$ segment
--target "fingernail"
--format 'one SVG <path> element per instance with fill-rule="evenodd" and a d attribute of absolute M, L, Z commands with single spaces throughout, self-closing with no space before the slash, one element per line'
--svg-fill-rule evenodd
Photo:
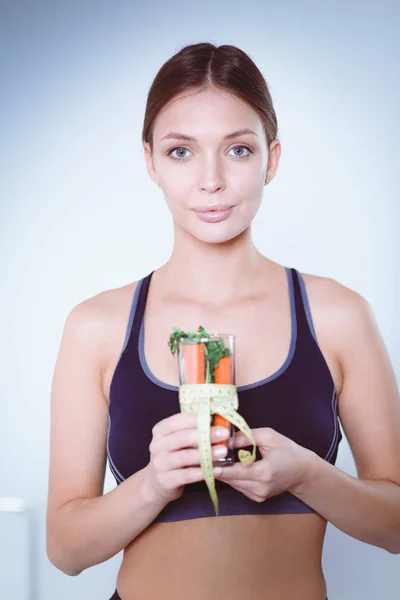
<path fill-rule="evenodd" d="M 218 427 L 216 431 L 216 434 L 218 438 L 225 438 L 229 437 L 229 431 L 227 428 L 223 427 Z"/>
<path fill-rule="evenodd" d="M 214 452 L 215 456 L 223 456 L 226 454 L 227 450 L 226 446 L 224 444 L 223 446 L 219 446 L 214 448 Z"/>

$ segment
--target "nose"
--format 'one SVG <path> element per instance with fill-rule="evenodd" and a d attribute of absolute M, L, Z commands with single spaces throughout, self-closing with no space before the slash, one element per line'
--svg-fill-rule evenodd
<path fill-rule="evenodd" d="M 209 193 L 214 193 L 223 190 L 225 187 L 225 180 L 223 176 L 222 172 L 217 159 L 214 160 L 210 158 L 204 168 L 203 168 L 199 177 L 199 187 L 201 191 L 206 191 Z"/>
<path fill-rule="evenodd" d="M 213 180 L 208 179 L 207 182 L 203 181 L 201 186 L 200 187 L 200 191 L 205 191 L 209 193 L 214 193 L 220 191 L 222 191 L 224 188 L 223 184 L 219 181 Z"/>

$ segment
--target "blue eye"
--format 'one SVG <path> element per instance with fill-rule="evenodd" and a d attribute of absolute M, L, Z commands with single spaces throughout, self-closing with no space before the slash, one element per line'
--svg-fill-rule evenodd
<path fill-rule="evenodd" d="M 167 155 L 172 157 L 172 159 L 180 161 L 184 160 L 189 157 L 185 156 L 172 156 L 172 153 L 176 151 L 176 150 L 180 151 L 189 152 L 187 151 L 189 150 L 184 147 L 175 147 L 168 151 Z M 248 147 L 244 145 L 237 145 L 230 149 L 232 150 L 236 150 L 238 148 L 243 148 L 247 150 L 249 154 L 241 155 L 235 155 L 236 158 L 240 159 L 248 157 L 251 154 L 253 154 L 253 151 Z"/>
<path fill-rule="evenodd" d="M 236 155 L 237 158 L 244 158 L 248 156 L 249 156 L 250 152 L 251 154 L 253 153 L 251 149 L 249 147 L 242 145 L 238 145 L 231 148 L 231 150 L 235 150 L 238 148 L 246 148 L 244 149 L 248 150 L 249 154 L 241 155 Z"/>
<path fill-rule="evenodd" d="M 176 151 L 174 150 L 187 151 L 187 149 L 182 147 L 175 147 L 168 152 L 168 156 L 172 155 L 172 152 Z M 182 157 L 171 156 L 173 159 L 178 160 L 182 160 L 182 158 L 187 158 L 180 156 Z"/>

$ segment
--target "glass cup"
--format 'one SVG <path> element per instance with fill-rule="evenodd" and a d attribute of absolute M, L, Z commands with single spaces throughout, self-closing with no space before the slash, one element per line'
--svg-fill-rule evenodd
<path fill-rule="evenodd" d="M 220 334 L 216 333 L 208 337 L 194 339 L 182 337 L 177 340 L 177 350 L 180 384 L 209 383 L 230 384 L 235 385 L 235 334 Z M 228 438 L 214 444 L 218 446 L 226 446 L 228 450 L 226 456 L 213 459 L 213 466 L 227 466 L 234 463 L 233 441 L 235 426 L 228 420 L 217 414 L 212 414 L 211 419 L 211 426 L 219 426 L 226 427 L 230 434 Z"/>

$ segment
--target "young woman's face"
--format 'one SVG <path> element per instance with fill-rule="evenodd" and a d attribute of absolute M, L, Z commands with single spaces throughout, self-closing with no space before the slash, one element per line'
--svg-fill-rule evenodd
<path fill-rule="evenodd" d="M 246 103 L 225 91 L 211 88 L 199 92 L 187 91 L 175 97 L 156 118 L 153 133 L 153 156 L 147 143 L 144 148 L 148 171 L 153 180 L 159 184 L 163 190 L 168 207 L 177 225 L 197 238 L 209 242 L 222 242 L 232 239 L 248 228 L 257 212 L 261 202 L 268 168 L 268 181 L 272 179 L 277 169 L 281 145 L 276 141 L 268 157 L 267 142 L 262 122 L 255 111 Z M 207 206 L 233 207 L 221 214 L 222 220 L 217 220 L 213 215 L 211 223 L 203 220 L 195 209 Z M 233 133 L 245 129 L 253 131 L 229 137 Z M 179 134 L 195 138 L 190 140 L 182 138 Z"/>

